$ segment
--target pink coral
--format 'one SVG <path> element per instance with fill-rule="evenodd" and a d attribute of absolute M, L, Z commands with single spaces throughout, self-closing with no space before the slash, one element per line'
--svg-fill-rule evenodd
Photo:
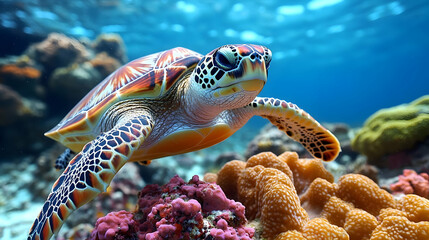
<path fill-rule="evenodd" d="M 244 213 L 244 206 L 240 203 L 234 201 L 227 198 L 221 188 L 216 183 L 207 183 L 199 180 L 198 176 L 194 176 L 187 184 L 181 177 L 175 176 L 167 184 L 162 186 L 154 185 L 148 185 L 140 192 L 137 211 L 130 215 L 133 220 L 137 230 L 136 234 L 138 239 L 147 240 L 174 239 L 188 239 L 249 240 L 254 236 L 254 229 L 243 226 L 247 223 Z M 117 225 L 112 224 L 103 225 L 101 229 L 97 226 L 94 235 L 109 236 L 117 234 L 114 229 L 108 229 Z M 91 238 L 94 240 L 103 238 Z M 101 222 L 106 221 L 99 219 Z"/>
<path fill-rule="evenodd" d="M 133 214 L 123 210 L 118 212 L 112 212 L 108 214 L 104 217 L 98 218 L 95 228 L 91 234 L 91 240 L 111 240 L 116 239 L 114 240 L 127 239 L 137 239 L 136 232 L 136 223 L 133 219 Z"/>
<path fill-rule="evenodd" d="M 399 175 L 399 181 L 396 183 L 390 185 L 391 190 L 395 193 L 414 194 L 427 198 L 429 198 L 429 175 L 426 173 L 417 174 L 414 170 L 406 169 L 403 170 L 403 175 Z"/>

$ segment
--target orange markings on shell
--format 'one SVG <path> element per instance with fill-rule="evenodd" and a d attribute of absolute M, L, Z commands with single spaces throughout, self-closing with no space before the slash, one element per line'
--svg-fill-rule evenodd
<path fill-rule="evenodd" d="M 68 134 L 80 132 L 84 135 L 88 135 L 94 126 L 96 126 L 101 117 L 109 107 L 120 101 L 129 99 L 158 97 L 170 89 L 188 69 L 192 70 L 201 59 L 202 55 L 193 51 L 183 48 L 176 48 L 166 51 L 153 54 L 134 60 L 120 68 L 110 75 L 87 94 L 65 117 L 55 128 L 46 133 L 46 136 L 62 143 L 74 151 L 80 151 L 79 147 L 94 138 L 85 138 L 83 143 L 75 144 L 76 140 L 69 140 Z"/>

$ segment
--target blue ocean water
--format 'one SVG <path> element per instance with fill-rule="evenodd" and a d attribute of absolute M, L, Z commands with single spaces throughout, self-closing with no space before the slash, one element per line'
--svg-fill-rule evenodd
<path fill-rule="evenodd" d="M 301 0 L 285 1 L 275 0 L 241 1 L 224 0 L 214 1 L 183 1 L 161 0 L 140 1 L 134 0 L 99 0 L 53 1 L 5 0 L 0 3 L 0 29 L 3 36 L 1 54 L 5 55 L 19 48 L 20 42 L 40 40 L 51 32 L 61 32 L 77 38 L 84 37 L 94 39 L 99 33 L 119 33 L 124 40 L 130 60 L 144 55 L 178 46 L 186 47 L 204 54 L 223 44 L 234 43 L 252 43 L 266 45 L 273 51 L 274 58 L 269 74 L 269 80 L 261 95 L 281 98 L 296 104 L 310 113 L 321 122 L 346 122 L 352 125 L 360 124 L 370 115 L 379 109 L 411 101 L 429 92 L 429 68 L 428 64 L 429 44 L 429 2 L 425 0 L 365 0 Z"/>

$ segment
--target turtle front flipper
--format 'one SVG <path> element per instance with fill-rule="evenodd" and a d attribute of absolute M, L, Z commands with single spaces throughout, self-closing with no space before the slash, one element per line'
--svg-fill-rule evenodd
<path fill-rule="evenodd" d="M 54 184 L 50 193 L 40 213 L 34 223 L 29 233 L 28 239 L 41 239 L 45 240 L 50 239 L 52 235 L 58 232 L 66 218 L 75 210 L 96 197 L 100 193 L 105 191 L 114 176 L 132 155 L 133 151 L 137 150 L 153 129 L 153 123 L 150 115 L 140 115 L 140 116 L 127 119 L 122 121 L 112 129 L 102 134 L 95 139 L 84 146 L 82 151 L 74 157 L 61 175 Z"/>
<path fill-rule="evenodd" d="M 266 98 L 256 97 L 251 103 L 243 108 L 244 116 L 250 117 L 254 115 L 259 115 L 267 119 L 280 130 L 284 131 L 287 135 L 296 141 L 300 142 L 314 157 L 327 161 L 331 161 L 335 159 L 341 150 L 340 145 L 336 137 L 328 130 L 322 126 L 306 112 L 299 108 L 294 104 L 286 102 L 286 101 L 273 98 Z"/>

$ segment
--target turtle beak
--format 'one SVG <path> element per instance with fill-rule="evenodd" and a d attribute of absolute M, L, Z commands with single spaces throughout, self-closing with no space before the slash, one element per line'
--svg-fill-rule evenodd
<path fill-rule="evenodd" d="M 267 80 L 267 72 L 264 60 L 247 58 L 242 60 L 242 62 L 238 68 L 232 71 L 227 73 L 221 85 L 214 89 L 215 91 L 214 96 L 217 97 L 226 96 L 242 91 L 259 93 L 264 86 Z"/>

